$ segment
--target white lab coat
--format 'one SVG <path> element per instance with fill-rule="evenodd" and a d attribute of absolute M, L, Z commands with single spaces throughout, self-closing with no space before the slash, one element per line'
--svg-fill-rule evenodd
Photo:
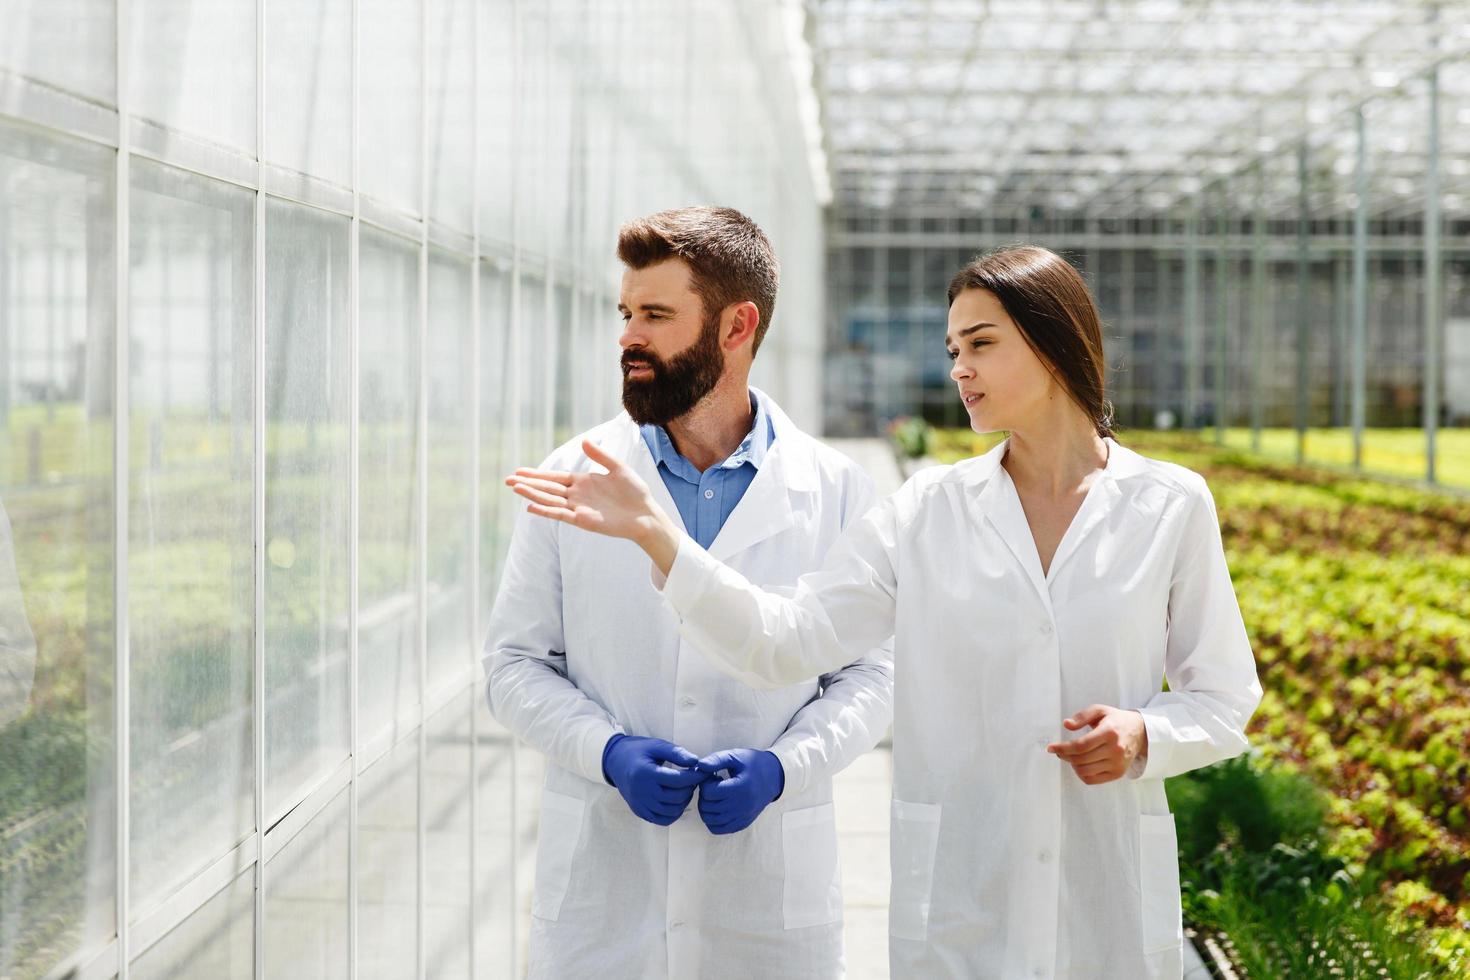
<path fill-rule="evenodd" d="M 792 599 L 762 592 L 684 541 L 662 590 L 681 619 L 681 634 L 750 684 L 787 683 L 822 670 L 895 634 L 894 798 L 891 815 L 890 965 L 894 978 L 1180 977 L 1182 941 L 1175 829 L 1162 778 L 1236 755 L 1247 747 L 1243 729 L 1261 696 L 1253 658 L 1226 565 L 1213 500 L 1202 477 L 1182 467 L 1144 457 L 1109 438 L 1109 462 L 1088 492 L 1045 576 L 1014 483 L 1000 463 L 1007 441 L 975 459 L 922 471 L 843 536 L 820 572 L 803 576 Z M 1095 702 L 1142 711 L 1148 735 L 1147 761 L 1121 780 L 1089 787 L 1043 746 L 1067 737 L 1060 720 Z"/>
<path fill-rule="evenodd" d="M 488 697 L 495 717 L 548 758 L 538 843 L 529 971 L 532 978 L 627 980 L 706 978 L 835 978 L 843 975 L 840 880 L 830 778 L 883 737 L 892 719 L 892 672 L 884 638 L 827 669 L 773 690 L 757 691 L 722 674 L 678 636 L 676 624 L 648 577 L 648 561 L 633 543 L 594 535 L 562 524 L 524 515 L 515 529 L 485 648 Z M 870 480 L 853 462 L 801 432 L 768 398 L 775 439 L 750 486 L 712 544 L 711 553 L 767 588 L 791 588 L 800 574 L 820 567 L 827 550 L 875 501 Z M 664 829 L 637 818 L 601 773 L 601 756 L 607 740 L 616 732 L 664 738 L 701 755 L 732 747 L 770 748 L 786 770 L 784 793 L 743 833 L 714 837 L 698 817 L 698 795 L 675 825 Z M 625 414 L 591 431 L 590 438 L 637 469 L 669 515 L 679 516 L 637 427 Z M 543 467 L 571 471 L 589 469 L 577 438 L 552 453 Z"/>

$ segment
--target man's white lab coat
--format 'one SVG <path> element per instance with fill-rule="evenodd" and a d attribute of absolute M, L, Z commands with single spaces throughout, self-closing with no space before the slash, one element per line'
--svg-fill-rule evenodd
<path fill-rule="evenodd" d="M 530 977 L 645 980 L 699 978 L 833 978 L 842 976 L 841 895 L 830 777 L 876 744 L 892 721 L 892 677 L 888 649 L 859 651 L 818 680 L 802 679 L 776 689 L 756 690 L 725 676 L 678 635 L 675 620 L 650 582 L 647 560 L 636 545 L 523 514 L 513 536 L 485 646 L 488 697 L 495 717 L 549 759 L 539 832 L 530 955 Z M 875 502 L 870 480 L 853 462 L 803 433 L 767 398 L 775 438 L 754 479 L 712 544 L 711 552 L 766 588 L 790 588 L 802 573 L 818 568 L 831 544 Z M 726 748 L 769 748 L 786 770 L 784 793 L 743 833 L 714 837 L 699 819 L 697 795 L 677 823 L 666 829 L 638 819 L 601 772 L 605 742 L 617 732 L 667 739 L 701 756 Z M 588 433 L 603 448 L 633 465 L 674 520 L 679 516 L 635 423 L 624 414 Z M 591 468 L 576 438 L 553 453 L 542 467 L 571 472 Z"/>
<path fill-rule="evenodd" d="M 684 540 L 663 589 L 686 638 L 752 684 L 795 681 L 895 635 L 894 797 L 891 816 L 890 967 L 894 978 L 1180 977 L 1182 949 L 1176 834 L 1162 779 L 1238 754 L 1246 748 L 1244 728 L 1262 693 L 1227 567 L 1212 498 L 1202 477 L 1180 466 L 1148 459 L 1108 438 L 1109 457 L 1044 573 L 1014 484 L 1001 462 L 1007 441 L 978 458 L 921 472 L 844 536 L 819 572 L 803 577 L 792 599 L 761 592 Z M 1089 787 L 1044 746 L 1069 737 L 1060 720 L 1094 703 L 1141 710 L 1148 734 L 1148 758 L 1126 778 Z"/>

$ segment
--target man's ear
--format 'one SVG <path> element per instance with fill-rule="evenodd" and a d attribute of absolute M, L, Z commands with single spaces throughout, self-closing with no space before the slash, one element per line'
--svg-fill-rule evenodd
<path fill-rule="evenodd" d="M 749 301 L 744 301 L 727 308 L 724 318 L 725 322 L 721 340 L 723 348 L 728 351 L 734 350 L 746 343 L 752 343 L 759 324 L 760 316 L 759 311 L 755 304 Z"/>

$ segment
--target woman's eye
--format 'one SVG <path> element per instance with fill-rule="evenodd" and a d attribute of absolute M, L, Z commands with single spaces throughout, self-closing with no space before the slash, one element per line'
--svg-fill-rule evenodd
<path fill-rule="evenodd" d="M 977 350 L 981 347 L 986 345 L 990 342 L 986 340 L 976 340 L 972 342 L 972 348 Z"/>
<path fill-rule="evenodd" d="M 948 359 L 952 361 L 956 360 L 958 355 L 958 350 L 951 349 L 946 351 L 946 355 Z"/>

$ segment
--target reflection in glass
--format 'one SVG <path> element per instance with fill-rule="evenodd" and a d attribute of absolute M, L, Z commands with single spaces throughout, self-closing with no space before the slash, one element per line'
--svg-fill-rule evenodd
<path fill-rule="evenodd" d="M 267 161 L 347 186 L 351 183 L 352 57 L 352 0 L 271 0 L 265 3 L 266 56 L 265 97 L 269 110 L 265 113 L 264 154 Z"/>
<path fill-rule="evenodd" d="M 464 96 L 473 89 L 475 65 L 475 0 L 428 0 L 427 69 L 427 135 L 428 143 L 429 213 L 434 219 L 467 232 L 472 228 L 475 137 L 474 101 Z"/>
<path fill-rule="evenodd" d="M 427 722 L 424 781 L 425 885 L 424 908 L 426 975 L 431 980 L 469 979 L 471 973 L 469 960 L 471 919 L 470 901 L 473 870 L 469 859 L 471 834 L 471 713 L 476 703 L 477 688 L 465 689 Z"/>
<path fill-rule="evenodd" d="M 361 108 L 360 157 L 362 191 L 415 215 L 422 211 L 421 166 L 420 152 L 422 119 L 422 33 L 421 0 L 360 0 L 360 64 L 359 103 Z"/>
<path fill-rule="evenodd" d="M 181 882 L 239 842 L 253 828 L 252 677 L 253 631 L 253 197 L 244 191 L 137 159 L 133 165 L 131 232 L 131 390 L 129 572 L 132 910 L 139 915 Z"/>
<path fill-rule="evenodd" d="M 513 870 L 518 852 L 512 803 L 515 799 L 513 741 L 508 732 L 488 714 L 477 690 L 478 732 L 476 747 L 475 791 L 477 795 L 475 868 L 476 954 L 477 976 L 498 976 L 510 962 L 514 943 L 515 901 Z"/>
<path fill-rule="evenodd" d="M 253 977 L 254 893 L 254 869 L 242 873 L 183 922 L 133 961 L 129 975 L 136 980 L 195 980 L 206 977 L 210 980 L 249 980 Z"/>
<path fill-rule="evenodd" d="M 0 977 L 38 978 L 80 950 L 97 947 L 111 935 L 114 912 L 113 597 L 112 341 L 115 295 L 112 154 L 94 146 L 40 137 L 0 123 L 0 523 L 0 581 Z"/>
<path fill-rule="evenodd" d="M 206 137 L 254 155 L 256 147 L 256 13 L 254 3 L 199 3 L 195 0 L 132 0 L 129 9 L 132 65 L 147 68 L 131 70 L 133 114 L 183 132 Z"/>
<path fill-rule="evenodd" d="M 429 690 L 458 676 L 472 664 L 470 553 L 473 531 L 471 450 L 473 431 L 472 361 L 466 355 L 473 347 L 471 263 L 434 252 L 429 265 L 428 381 L 429 453 L 427 638 Z"/>
<path fill-rule="evenodd" d="M 504 264 L 489 259 L 480 265 L 480 459 L 481 463 L 480 496 L 480 546 L 481 607 L 487 615 L 495 595 L 499 561 L 508 542 L 510 524 L 514 514 L 512 495 L 503 491 L 502 480 L 510 465 L 507 440 L 512 423 L 508 363 L 511 310 L 511 276 Z"/>
<path fill-rule="evenodd" d="M 265 359 L 266 472 L 265 505 L 266 808 L 268 821 L 297 801 L 313 782 L 348 756 L 348 633 L 350 538 L 350 220 L 269 199 L 266 216 Z"/>
<path fill-rule="evenodd" d="M 348 927 L 349 790 L 345 788 L 268 862 L 265 870 L 264 975 L 272 980 L 294 980 L 308 976 L 314 980 L 344 980 L 348 975 Z"/>
<path fill-rule="evenodd" d="M 358 922 L 358 975 L 361 980 L 398 980 L 415 975 L 417 956 L 417 815 L 418 740 L 408 736 L 359 777 Z"/>
<path fill-rule="evenodd" d="M 418 567 L 419 499 L 418 463 L 422 445 L 419 418 L 420 369 L 418 249 L 414 244 L 365 228 L 361 235 L 359 498 L 359 649 L 360 737 L 365 744 L 385 731 L 403 732 L 416 723 L 418 699 Z"/>

